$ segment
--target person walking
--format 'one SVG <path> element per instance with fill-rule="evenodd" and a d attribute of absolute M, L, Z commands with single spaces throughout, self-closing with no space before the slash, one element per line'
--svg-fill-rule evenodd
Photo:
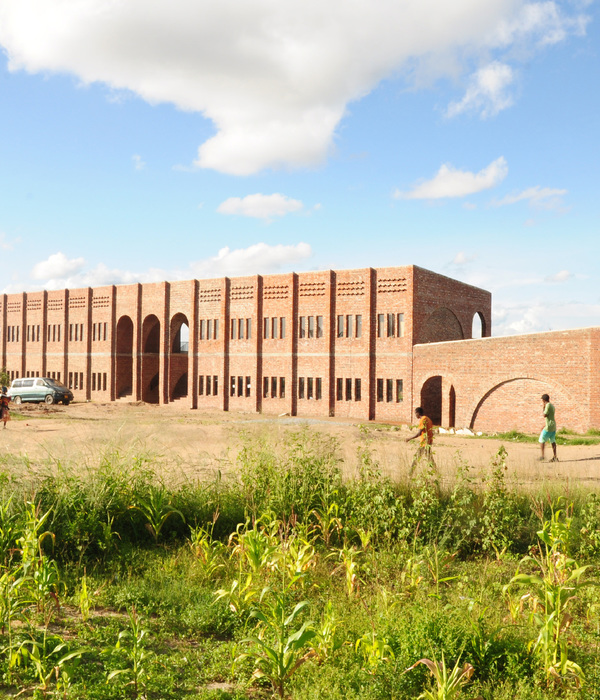
<path fill-rule="evenodd" d="M 6 429 L 6 425 L 10 417 L 10 412 L 9 408 L 10 398 L 7 393 L 7 386 L 2 386 L 2 392 L 0 396 L 0 419 L 3 423 L 3 429 Z"/>
<path fill-rule="evenodd" d="M 432 455 L 433 433 L 433 424 L 429 417 L 426 416 L 422 407 L 415 408 L 415 415 L 418 420 L 418 432 L 406 439 L 407 443 L 417 438 L 420 438 L 419 446 L 416 452 L 408 474 L 412 475 L 418 463 L 422 457 L 426 457 L 428 464 L 436 468 Z"/>
<path fill-rule="evenodd" d="M 558 462 L 556 443 L 556 433 L 555 410 L 554 405 L 550 401 L 549 394 L 543 394 L 541 398 L 543 403 L 543 414 L 545 418 L 545 428 L 540 432 L 539 442 L 541 445 L 541 454 L 540 461 L 544 461 L 545 451 L 545 446 L 546 442 L 550 442 L 552 446 L 553 456 L 550 460 L 550 462 Z"/>

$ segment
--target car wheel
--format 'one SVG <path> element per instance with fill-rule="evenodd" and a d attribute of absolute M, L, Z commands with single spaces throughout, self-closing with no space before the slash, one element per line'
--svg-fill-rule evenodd
<path fill-rule="evenodd" d="M 52 395 L 51 394 L 47 394 L 44 400 L 44 401 L 47 405 L 51 405 L 54 403 L 54 399 Z"/>
<path fill-rule="evenodd" d="M 70 400 L 63 400 L 63 405 L 68 406 L 70 402 Z"/>
<path fill-rule="evenodd" d="M 12 398 L 14 405 L 20 405 L 22 404 L 22 400 L 21 396 L 16 396 Z"/>

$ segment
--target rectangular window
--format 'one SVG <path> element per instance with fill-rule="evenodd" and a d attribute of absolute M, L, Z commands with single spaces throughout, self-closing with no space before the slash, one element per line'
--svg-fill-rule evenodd
<path fill-rule="evenodd" d="M 214 319 L 213 328 L 214 326 L 214 332 L 213 339 L 216 340 L 218 339 L 219 331 L 219 319 Z"/>
<path fill-rule="evenodd" d="M 337 378 L 336 381 L 336 400 L 340 402 L 343 398 L 343 379 L 341 378 Z"/>
<path fill-rule="evenodd" d="M 397 337 L 404 337 L 404 313 L 398 313 L 397 316 Z"/>
<path fill-rule="evenodd" d="M 397 378 L 396 383 L 396 402 L 402 402 L 403 400 L 403 380 Z"/>
<path fill-rule="evenodd" d="M 378 314 L 377 336 L 378 338 L 382 338 L 384 337 L 384 333 L 385 315 L 383 314 Z"/>
<path fill-rule="evenodd" d="M 272 332 L 271 336 L 274 340 L 278 338 L 278 318 L 276 317 L 271 318 Z"/>
<path fill-rule="evenodd" d="M 215 375 L 213 377 L 213 395 L 216 396 L 218 395 L 218 377 L 219 376 Z"/>
<path fill-rule="evenodd" d="M 323 325 L 323 316 L 317 316 L 316 319 L 316 337 L 318 338 L 322 338 L 324 330 Z"/>
<path fill-rule="evenodd" d="M 286 335 L 286 318 L 281 316 L 280 321 L 280 339 L 284 339 Z"/>
<path fill-rule="evenodd" d="M 27 325 L 27 342 L 30 342 L 30 325 Z"/>
<path fill-rule="evenodd" d="M 362 315 L 356 315 L 355 319 L 356 321 L 355 327 L 356 329 L 355 337 L 357 338 L 361 338 L 362 334 Z"/>
<path fill-rule="evenodd" d="M 269 318 L 265 317 L 263 320 L 263 338 L 268 340 L 269 336 Z"/>
<path fill-rule="evenodd" d="M 271 398 L 277 398 L 277 377 L 272 377 L 271 380 Z"/>
<path fill-rule="evenodd" d="M 299 319 L 299 337 L 301 338 L 305 338 L 306 336 L 306 319 L 304 316 L 300 316 Z"/>
<path fill-rule="evenodd" d="M 36 340 L 36 342 L 39 342 L 40 340 L 40 325 L 37 325 Z"/>
<path fill-rule="evenodd" d="M 83 341 L 84 339 L 84 325 L 82 324 L 80 324 L 80 333 L 79 337 L 80 341 Z"/>
<path fill-rule="evenodd" d="M 92 391 L 95 391 L 96 389 L 96 373 L 92 373 Z"/>
<path fill-rule="evenodd" d="M 339 338 L 343 338 L 344 336 L 344 316 L 342 315 L 338 315 L 337 318 L 337 337 Z"/>
<path fill-rule="evenodd" d="M 354 384 L 354 400 L 357 401 L 361 401 L 361 380 L 360 378 L 356 378 Z"/>
<path fill-rule="evenodd" d="M 298 380 L 298 398 L 300 399 L 304 399 L 304 379 L 305 378 L 301 377 Z"/>
<path fill-rule="evenodd" d="M 200 396 L 204 395 L 204 376 L 200 375 L 199 378 L 198 389 L 198 393 Z M 208 392 L 208 376 L 207 378 L 207 394 Z"/>
<path fill-rule="evenodd" d="M 347 315 L 346 318 L 346 337 L 351 338 L 353 337 L 353 316 L 351 315 Z"/>
<path fill-rule="evenodd" d="M 269 388 L 269 378 L 267 377 L 263 377 L 263 398 L 268 398 Z"/>
<path fill-rule="evenodd" d="M 395 318 L 396 318 L 395 314 L 388 314 L 387 317 L 387 337 L 395 337 Z"/>
<path fill-rule="evenodd" d="M 246 398 L 251 396 L 251 377 L 246 375 L 245 380 L 245 394 Z"/>
<path fill-rule="evenodd" d="M 242 397 L 244 392 L 243 378 L 242 376 L 238 376 L 237 381 L 237 393 L 238 397 Z"/>
<path fill-rule="evenodd" d="M 69 389 L 73 389 L 73 373 L 71 372 L 69 372 L 68 377 L 68 387 Z"/>
<path fill-rule="evenodd" d="M 237 326 L 236 319 L 231 319 L 231 340 L 235 340 L 236 338 L 236 330 Z"/>
<path fill-rule="evenodd" d="M 211 376 L 207 374 L 206 379 L 206 395 L 212 395 L 214 389 L 211 388 Z"/>
<path fill-rule="evenodd" d="M 316 378 L 315 381 L 315 396 L 316 400 L 321 400 L 322 398 L 322 378 Z"/>
<path fill-rule="evenodd" d="M 235 392 L 236 380 L 235 376 L 231 376 L 230 381 L 230 395 L 231 397 L 235 396 Z"/>
<path fill-rule="evenodd" d="M 244 319 L 238 319 L 238 338 L 240 339 L 244 339 Z"/>
<path fill-rule="evenodd" d="M 282 399 L 286 398 L 285 397 L 285 377 L 280 377 L 279 380 L 279 397 Z"/>
<path fill-rule="evenodd" d="M 208 320 L 207 321 L 207 339 L 211 339 L 212 333 L 212 320 L 210 319 Z"/>
<path fill-rule="evenodd" d="M 386 382 L 386 402 L 392 402 L 393 400 L 393 380 L 391 379 L 387 379 Z"/>
<path fill-rule="evenodd" d="M 69 324 L 69 342 L 72 342 L 73 340 L 73 324 Z"/>
<path fill-rule="evenodd" d="M 382 379 L 377 379 L 377 402 L 382 402 L 384 398 L 384 380 Z"/>
<path fill-rule="evenodd" d="M 307 378 L 307 399 L 311 400 L 314 399 L 313 388 L 314 390 L 314 384 L 313 379 L 314 378 L 311 377 Z"/>
<path fill-rule="evenodd" d="M 347 401 L 351 401 L 352 399 L 352 379 L 348 377 L 345 381 L 345 400 Z"/>
<path fill-rule="evenodd" d="M 199 336 L 200 340 L 204 340 L 205 338 L 205 330 L 206 322 L 203 318 L 201 321 L 200 319 L 199 330 Z"/>
<path fill-rule="evenodd" d="M 76 372 L 74 374 L 74 390 L 78 390 L 79 388 L 79 374 L 80 373 Z"/>
<path fill-rule="evenodd" d="M 315 320 L 314 316 L 309 316 L 308 319 L 308 337 L 310 338 L 314 338 L 315 336 Z"/>
<path fill-rule="evenodd" d="M 251 339 L 252 335 L 251 328 L 252 324 L 252 320 L 253 319 L 250 318 L 246 319 L 246 337 L 247 339 Z"/>
<path fill-rule="evenodd" d="M 103 391 L 106 391 L 107 389 L 107 373 L 103 373 Z M 60 373 L 59 374 L 60 376 Z"/>
<path fill-rule="evenodd" d="M 84 378 L 83 372 L 80 372 L 80 389 L 83 390 L 84 388 L 84 381 L 83 376 Z"/>
<path fill-rule="evenodd" d="M 60 383 L 61 379 L 61 372 L 57 372 L 57 379 Z"/>
<path fill-rule="evenodd" d="M 92 341 L 95 342 L 96 340 L 96 328 L 97 324 L 95 322 L 92 326 Z M 50 339 L 49 337 L 48 340 Z"/>

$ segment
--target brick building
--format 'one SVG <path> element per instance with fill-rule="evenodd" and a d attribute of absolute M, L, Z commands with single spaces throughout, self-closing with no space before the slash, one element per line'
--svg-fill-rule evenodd
<path fill-rule="evenodd" d="M 414 266 L 168 282 L 4 295 L 0 299 L 1 363 L 12 377 L 57 377 L 72 389 L 76 400 L 108 401 L 125 399 L 164 404 L 176 401 L 190 407 L 309 416 L 338 416 L 409 423 L 415 405 L 422 404 L 438 424 L 492 429 L 529 426 L 529 403 L 535 396 L 535 426 L 539 425 L 539 395 L 545 391 L 555 397 L 560 420 L 575 428 L 600 426 L 597 397 L 600 366 L 600 329 L 491 339 L 491 296 L 488 292 Z M 483 338 L 471 341 L 474 318 Z"/>

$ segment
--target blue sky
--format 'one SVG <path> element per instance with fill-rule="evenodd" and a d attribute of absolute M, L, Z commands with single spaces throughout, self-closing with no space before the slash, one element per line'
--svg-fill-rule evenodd
<path fill-rule="evenodd" d="M 597 3 L 506 0 L 332 1 L 228 0 L 126 1 L 3 0 L 0 13 L 0 240 L 5 292 L 227 275 L 416 264 L 491 290 L 494 303 L 493 335 L 600 325 L 599 197 L 600 17 Z"/>

